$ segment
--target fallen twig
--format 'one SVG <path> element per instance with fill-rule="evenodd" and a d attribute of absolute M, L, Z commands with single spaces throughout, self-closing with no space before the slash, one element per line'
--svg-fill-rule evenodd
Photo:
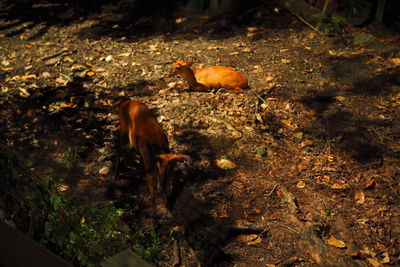
<path fill-rule="evenodd" d="M 255 91 L 253 88 L 250 88 L 255 95 L 264 103 L 267 104 L 267 102 L 256 92 Z"/>
<path fill-rule="evenodd" d="M 323 36 L 324 36 L 324 34 L 310 23 L 298 14 L 293 12 L 289 9 L 287 9 L 292 15 L 302 22 L 307 26 L 309 27 L 320 35 Z"/>

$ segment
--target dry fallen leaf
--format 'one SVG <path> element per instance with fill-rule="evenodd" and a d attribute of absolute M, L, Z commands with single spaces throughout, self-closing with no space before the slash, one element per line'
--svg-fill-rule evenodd
<path fill-rule="evenodd" d="M 36 75 L 32 74 L 30 75 L 26 75 L 18 76 L 19 81 L 20 80 L 33 79 L 37 78 L 36 77 Z"/>
<path fill-rule="evenodd" d="M 390 61 L 394 64 L 398 66 L 400 66 L 400 58 L 391 58 Z"/>
<path fill-rule="evenodd" d="M 296 187 L 301 189 L 305 187 L 305 182 L 303 181 L 298 181 L 296 185 Z"/>
<path fill-rule="evenodd" d="M 57 188 L 59 192 L 64 192 L 69 189 L 69 185 L 65 184 L 60 184 Z"/>
<path fill-rule="evenodd" d="M 69 81 L 65 77 L 60 75 L 60 76 L 56 78 L 56 83 L 66 86 L 64 85 L 67 85 Z"/>
<path fill-rule="evenodd" d="M 375 183 L 374 179 L 370 178 L 368 178 L 365 183 L 364 186 L 365 189 L 367 189 L 373 186 Z"/>
<path fill-rule="evenodd" d="M 363 225 L 367 224 L 365 223 L 369 221 L 368 220 L 367 218 L 360 218 L 362 219 L 358 219 L 357 222 L 358 223 L 362 225 Z"/>
<path fill-rule="evenodd" d="M 350 187 L 348 184 L 340 184 L 336 183 L 332 185 L 329 187 L 332 189 L 346 189 Z"/>
<path fill-rule="evenodd" d="M 52 65 L 56 65 L 54 64 L 59 63 L 60 59 L 59 57 L 54 57 L 56 58 L 51 58 L 45 61 L 44 64 L 48 66 Z"/>
<path fill-rule="evenodd" d="M 248 245 L 253 245 L 261 243 L 262 241 L 261 237 L 255 234 L 246 235 L 242 234 L 237 236 L 236 240 L 240 242 L 245 243 Z"/>
<path fill-rule="evenodd" d="M 11 63 L 9 61 L 4 59 L 1 63 L 2 63 L 3 66 L 7 66 Z"/>
<path fill-rule="evenodd" d="M 132 54 L 129 52 L 125 52 L 127 53 L 122 53 L 117 56 L 125 57 L 128 57 Z"/>
<path fill-rule="evenodd" d="M 373 256 L 371 257 L 375 257 L 376 255 L 376 253 L 372 247 L 372 249 L 368 247 L 363 247 L 363 248 L 360 252 L 363 254 Z"/>
<path fill-rule="evenodd" d="M 186 18 L 184 17 L 180 17 L 176 19 L 175 18 L 175 23 L 178 24 L 182 23 L 182 22 L 186 21 Z"/>
<path fill-rule="evenodd" d="M 307 146 L 310 146 L 314 144 L 314 142 L 312 140 L 308 139 L 304 140 L 302 143 L 301 141 L 300 147 L 303 148 Z"/>
<path fill-rule="evenodd" d="M 306 164 L 303 164 L 301 163 L 297 165 L 297 170 L 300 172 L 307 170 L 307 168 Z"/>
<path fill-rule="evenodd" d="M 248 48 L 244 48 L 243 47 L 242 52 L 248 53 L 252 53 L 254 51 L 252 49 Z"/>
<path fill-rule="evenodd" d="M 345 248 L 346 246 L 345 242 L 344 242 L 340 240 L 339 240 L 332 235 L 327 239 L 328 244 L 329 244 L 335 247 L 340 248 Z"/>
<path fill-rule="evenodd" d="M 372 265 L 374 267 L 381 267 L 383 266 L 377 259 L 373 258 L 367 258 L 368 263 Z"/>
<path fill-rule="evenodd" d="M 216 159 L 216 164 L 219 168 L 227 170 L 229 169 L 233 169 L 237 167 L 237 165 L 233 162 L 229 160 L 225 159 L 218 159 L 217 161 Z"/>
<path fill-rule="evenodd" d="M 295 137 L 300 140 L 303 138 L 303 132 L 298 132 L 294 134 Z"/>
<path fill-rule="evenodd" d="M 292 124 L 291 120 L 281 120 L 281 122 L 287 126 L 291 126 L 291 122 Z"/>
<path fill-rule="evenodd" d="M 102 167 L 99 171 L 99 174 L 102 175 L 108 175 L 110 172 L 110 168 L 107 166 Z"/>
<path fill-rule="evenodd" d="M 273 80 L 276 78 L 273 76 L 268 76 L 265 80 L 268 82 Z"/>
<path fill-rule="evenodd" d="M 108 55 L 105 59 L 106 62 L 109 62 L 113 60 L 113 56 L 112 55 Z"/>
<path fill-rule="evenodd" d="M 261 115 L 258 113 L 256 113 L 255 116 L 257 120 L 263 124 L 264 124 L 264 122 Z"/>
<path fill-rule="evenodd" d="M 6 67 L 8 68 L 0 68 L 5 72 L 10 72 L 15 68 L 11 67 Z"/>
<path fill-rule="evenodd" d="M 287 59 L 281 59 L 281 62 L 285 64 L 287 64 L 291 62 L 291 60 Z"/>
<path fill-rule="evenodd" d="M 342 102 L 346 100 L 347 99 L 343 96 L 337 96 L 334 98 L 338 101 Z"/>
<path fill-rule="evenodd" d="M 20 92 L 20 96 L 23 97 L 29 97 L 30 95 L 30 93 L 25 89 L 21 87 L 19 88 Z"/>
<path fill-rule="evenodd" d="M 88 76 L 94 76 L 95 74 L 95 72 L 93 71 L 89 71 L 85 74 Z"/>
<path fill-rule="evenodd" d="M 390 263 L 390 259 L 389 254 L 388 252 L 385 252 L 381 255 L 384 257 L 381 261 L 381 263 L 385 264 L 386 263 Z"/>
<path fill-rule="evenodd" d="M 365 200 L 365 195 L 363 191 L 359 191 L 355 192 L 355 194 L 354 198 L 355 198 L 357 204 L 364 204 Z"/>

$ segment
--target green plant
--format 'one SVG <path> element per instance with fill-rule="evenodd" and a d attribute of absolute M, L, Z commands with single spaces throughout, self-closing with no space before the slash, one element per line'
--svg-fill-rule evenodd
<path fill-rule="evenodd" d="M 174 239 L 172 232 L 168 236 L 164 235 L 160 235 L 154 227 L 148 231 L 144 231 L 139 227 L 136 232 L 135 242 L 132 247 L 137 254 L 141 256 L 145 259 L 159 264 L 164 260 L 163 253 L 168 247 L 170 247 Z"/>
<path fill-rule="evenodd" d="M 30 172 L 32 162 L 27 162 L 16 152 L 0 144 L 0 192 L 0 206 L 4 211 L 6 220 L 14 223 L 19 230 L 27 234 L 67 260 L 78 266 L 97 266 L 105 257 L 110 256 L 122 249 L 123 240 L 127 235 L 122 230 L 120 219 L 124 211 L 116 208 L 113 202 L 104 202 L 91 204 L 82 199 L 77 199 L 62 193 L 58 190 L 61 180 L 43 179 Z"/>
<path fill-rule="evenodd" d="M 343 30 L 345 26 L 346 19 L 344 17 L 338 16 L 330 16 L 320 13 L 322 14 L 314 14 L 313 17 L 322 20 L 322 26 L 324 34 L 328 36 L 334 34 L 342 34 Z"/>
<path fill-rule="evenodd" d="M 326 209 L 326 216 L 329 217 L 333 217 L 335 214 L 333 209 L 329 208 L 330 209 Z"/>
<path fill-rule="evenodd" d="M 69 146 L 64 154 L 65 161 L 66 159 L 65 165 L 67 169 L 72 169 L 76 160 L 77 155 L 84 152 L 86 148 L 82 146 L 78 147 L 73 147 Z"/>

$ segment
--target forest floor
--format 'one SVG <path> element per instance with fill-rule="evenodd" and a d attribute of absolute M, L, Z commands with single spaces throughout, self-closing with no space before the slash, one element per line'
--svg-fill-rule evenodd
<path fill-rule="evenodd" d="M 40 176 L 65 179 L 64 191 L 96 201 L 130 199 L 131 209 L 136 224 L 146 228 L 153 227 L 147 190 L 140 164 L 124 160 L 121 181 L 113 182 L 114 143 L 118 130 L 117 107 L 123 99 L 137 99 L 148 105 L 167 133 L 172 151 L 191 156 L 192 161 L 178 165 L 176 192 L 171 209 L 172 219 L 157 222 L 166 233 L 175 225 L 184 225 L 186 238 L 194 249 L 182 255 L 182 266 L 194 266 L 197 260 L 205 266 L 362 266 L 400 265 L 400 36 L 389 30 L 377 31 L 349 27 L 345 39 L 323 38 L 280 6 L 272 4 L 252 11 L 236 24 L 208 16 L 188 17 L 178 13 L 170 16 L 137 18 L 134 22 L 116 6 L 109 6 L 95 13 L 80 16 L 78 10 L 54 8 L 54 12 L 42 16 L 34 15 L 44 7 L 39 6 L 22 14 L 9 12 L 0 23 L 0 130 L 2 139 L 32 161 Z M 248 77 L 250 87 L 242 94 L 189 91 L 180 78 L 169 75 L 173 63 L 179 59 L 191 60 L 195 67 L 216 65 L 231 66 Z M 169 266 L 173 260 L 172 252 L 165 251 L 165 265 Z"/>

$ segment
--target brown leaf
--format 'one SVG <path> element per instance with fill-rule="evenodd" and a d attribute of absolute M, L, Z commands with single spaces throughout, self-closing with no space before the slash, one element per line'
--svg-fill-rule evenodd
<path fill-rule="evenodd" d="M 56 58 L 51 58 L 45 61 L 44 64 L 48 66 L 52 65 L 56 65 L 54 64 L 59 63 L 60 59 L 59 57 L 54 57 Z"/>
<path fill-rule="evenodd" d="M 36 77 L 36 75 L 32 74 L 30 75 L 26 75 L 18 76 L 19 81 L 20 80 L 33 79 L 37 78 Z"/>
<path fill-rule="evenodd" d="M 104 175 L 108 175 L 110 172 L 110 168 L 107 166 L 102 167 L 99 171 L 99 174 Z"/>
<path fill-rule="evenodd" d="M 367 258 L 368 263 L 372 265 L 374 267 L 381 267 L 383 266 L 377 259 L 373 258 Z"/>
<path fill-rule="evenodd" d="M 225 159 L 218 159 L 217 161 L 216 159 L 216 164 L 219 168 L 227 170 L 229 169 L 233 169 L 237 167 L 237 165 L 233 162 L 229 160 Z"/>
<path fill-rule="evenodd" d="M 248 26 L 247 31 L 252 32 L 256 31 L 258 29 L 255 27 L 249 27 Z"/>
<path fill-rule="evenodd" d="M 300 140 L 303 138 L 303 132 L 298 132 L 294 134 L 295 137 Z"/>
<path fill-rule="evenodd" d="M 385 264 L 386 263 L 390 263 L 390 259 L 389 254 L 388 252 L 385 252 L 381 255 L 384 257 L 381 261 L 381 263 Z"/>
<path fill-rule="evenodd" d="M 255 116 L 257 120 L 263 124 L 264 124 L 264 122 L 260 114 L 258 113 L 256 113 Z"/>
<path fill-rule="evenodd" d="M 336 183 L 332 185 L 329 187 L 332 189 L 346 189 L 350 187 L 348 184 L 340 184 Z"/>
<path fill-rule="evenodd" d="M 307 146 L 310 146 L 314 144 L 312 140 L 308 139 L 304 140 L 302 143 L 301 141 L 300 147 L 303 148 Z"/>
<path fill-rule="evenodd" d="M 65 184 L 59 184 L 57 188 L 59 192 L 64 192 L 69 189 L 69 185 Z"/>
<path fill-rule="evenodd" d="M 20 92 L 20 96 L 23 97 L 29 97 L 30 95 L 30 93 L 25 89 L 21 87 L 19 88 Z"/>
<path fill-rule="evenodd" d="M 342 102 L 346 100 L 347 99 L 343 96 L 337 96 L 334 98 L 338 101 Z"/>
<path fill-rule="evenodd" d="M 296 185 L 296 187 L 301 189 L 305 187 L 305 182 L 303 181 L 298 181 Z"/>
<path fill-rule="evenodd" d="M 327 239 L 328 244 L 330 244 L 332 246 L 339 248 L 346 248 L 346 243 L 340 240 L 339 240 L 332 235 Z"/>
<path fill-rule="evenodd" d="M 307 170 L 307 166 L 304 164 L 301 163 L 297 165 L 297 169 L 299 173 L 300 172 Z"/>
<path fill-rule="evenodd" d="M 251 53 L 254 51 L 252 49 L 245 47 L 247 48 L 243 48 L 242 51 L 242 52 L 247 53 Z"/>
<path fill-rule="evenodd" d="M 375 183 L 374 179 L 370 178 L 368 178 L 365 183 L 364 186 L 365 189 L 367 189 L 373 186 Z"/>
<path fill-rule="evenodd" d="M 11 67 L 6 67 L 8 68 L 0 68 L 5 72 L 10 72 L 15 68 Z"/>
<path fill-rule="evenodd" d="M 394 64 L 398 66 L 400 66 L 400 58 L 391 58 L 390 61 Z"/>
<path fill-rule="evenodd" d="M 287 126 L 291 126 L 291 122 L 292 124 L 291 120 L 281 120 L 281 122 Z"/>
<path fill-rule="evenodd" d="M 105 59 L 106 62 L 109 62 L 113 60 L 113 56 L 112 55 L 108 55 Z"/>
<path fill-rule="evenodd" d="M 246 235 L 242 234 L 240 235 L 238 235 L 236 239 L 239 242 L 246 243 L 248 245 L 253 245 L 261 243 L 262 241 L 261 237 L 255 234 Z"/>
<path fill-rule="evenodd" d="M 8 60 L 4 59 L 1 63 L 2 65 L 7 67 L 10 63 Z"/>
<path fill-rule="evenodd" d="M 357 204 L 364 204 L 365 200 L 365 195 L 363 191 L 359 191 L 355 192 L 355 194 L 354 198 L 355 198 Z"/>

